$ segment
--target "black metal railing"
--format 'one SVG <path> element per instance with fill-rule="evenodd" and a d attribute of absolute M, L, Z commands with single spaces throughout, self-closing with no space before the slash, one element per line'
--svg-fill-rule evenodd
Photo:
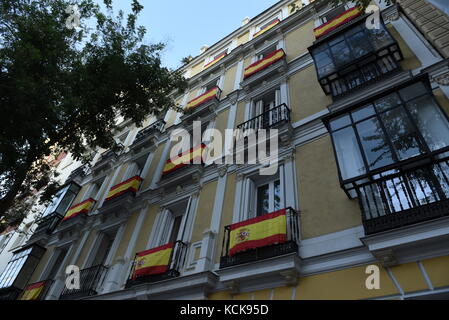
<path fill-rule="evenodd" d="M 44 233 L 51 234 L 56 228 L 62 220 L 64 216 L 57 214 L 59 213 L 53 213 L 43 217 L 37 221 L 37 226 L 33 234 L 33 236 Z"/>
<path fill-rule="evenodd" d="M 136 258 L 134 260 L 129 277 L 125 286 L 127 288 L 140 284 L 145 283 L 150 283 L 164 280 L 177 277 L 180 275 L 180 272 L 184 265 L 186 257 L 187 246 L 184 242 L 180 241 L 176 241 L 172 252 L 170 258 L 169 262 L 168 269 L 165 273 L 160 274 L 148 275 L 135 278 L 133 276 L 135 269 L 135 264 Z"/>
<path fill-rule="evenodd" d="M 222 255 L 220 259 L 220 268 L 223 268 L 245 263 L 257 261 L 298 251 L 299 239 L 299 228 L 298 215 L 297 211 L 290 207 L 286 208 L 286 232 L 287 238 L 285 242 L 247 250 L 246 251 L 237 253 L 231 256 L 230 254 L 230 240 L 231 226 L 229 225 L 224 227 L 224 233 L 222 249 Z"/>
<path fill-rule="evenodd" d="M 325 89 L 326 93 L 330 93 L 334 97 L 339 97 L 350 92 L 355 89 L 365 86 L 382 78 L 382 77 L 400 70 L 400 66 L 391 52 L 382 56 L 370 55 L 362 60 L 353 63 L 346 67 L 342 68 L 336 73 L 324 80 L 323 79 L 319 80 Z"/>
<path fill-rule="evenodd" d="M 371 234 L 421 222 L 440 217 L 449 215 L 449 159 L 435 160 L 431 163 L 407 170 L 402 170 L 366 183 L 359 185 L 356 189 L 362 213 L 364 227 L 367 234 Z"/>
<path fill-rule="evenodd" d="M 164 120 L 161 119 L 140 130 L 137 134 L 135 139 L 133 143 L 139 142 L 140 141 L 146 137 L 147 137 L 155 133 L 159 133 L 163 131 L 166 123 Z"/>
<path fill-rule="evenodd" d="M 279 105 L 241 124 L 236 127 L 244 132 L 245 131 L 251 129 L 255 130 L 260 129 L 266 129 L 274 127 L 282 123 L 290 122 L 290 110 L 284 102 L 283 104 Z"/>
<path fill-rule="evenodd" d="M 105 278 L 108 268 L 102 265 L 98 265 L 86 269 L 80 270 L 79 287 L 80 288 L 68 289 L 66 285 L 60 297 L 61 300 L 67 300 L 78 299 L 94 295 L 96 295 Z"/>
<path fill-rule="evenodd" d="M 22 291 L 19 289 L 13 286 L 8 287 L 2 288 L 0 290 L 0 301 L 7 301 L 16 300 L 20 295 Z"/>

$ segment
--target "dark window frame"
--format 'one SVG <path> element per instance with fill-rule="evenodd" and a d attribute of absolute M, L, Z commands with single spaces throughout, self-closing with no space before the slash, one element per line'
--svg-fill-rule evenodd
<path fill-rule="evenodd" d="M 448 123 L 449 121 L 449 115 L 444 111 L 433 93 L 428 74 L 424 74 L 411 80 L 377 94 L 342 110 L 331 114 L 322 119 L 330 135 L 334 156 L 336 162 L 340 184 L 343 189 L 349 198 L 355 198 L 354 192 L 358 186 L 390 176 L 397 175 L 414 167 L 418 167 L 424 163 L 431 162 L 435 163 L 441 159 L 442 154 L 446 153 L 445 157 L 449 156 L 449 146 L 433 151 L 431 151 L 420 131 L 415 120 L 406 107 L 402 98 L 398 95 L 401 100 L 400 107 L 406 111 L 407 117 L 415 128 L 421 143 L 426 147 L 426 152 L 422 154 L 402 160 L 398 159 L 391 164 L 370 170 L 363 149 L 358 132 L 353 122 L 349 125 L 343 126 L 335 130 L 331 129 L 330 122 L 346 114 L 352 119 L 351 113 L 355 111 L 359 108 L 370 104 L 374 105 L 374 101 L 387 96 L 393 93 L 397 93 L 402 89 L 409 87 L 417 83 L 423 83 L 426 90 L 423 94 L 414 97 L 407 101 L 412 101 L 427 96 L 435 105 L 439 110 Z M 348 127 L 353 127 L 357 140 L 359 149 L 365 168 L 366 173 L 343 180 L 335 143 L 333 133 Z M 393 153 L 395 155 L 394 149 L 391 145 L 392 140 L 387 131 L 383 127 L 383 131 Z M 380 113 L 375 110 L 374 118 L 383 113 L 398 107 L 396 106 L 384 110 Z M 371 116 L 357 122 L 359 123 L 365 121 L 374 116 Z"/>

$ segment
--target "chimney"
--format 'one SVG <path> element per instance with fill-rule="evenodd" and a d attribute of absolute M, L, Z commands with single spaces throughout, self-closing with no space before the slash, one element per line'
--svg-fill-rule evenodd
<path fill-rule="evenodd" d="M 208 45 L 203 45 L 200 49 L 200 54 L 204 53 L 209 47 Z"/>

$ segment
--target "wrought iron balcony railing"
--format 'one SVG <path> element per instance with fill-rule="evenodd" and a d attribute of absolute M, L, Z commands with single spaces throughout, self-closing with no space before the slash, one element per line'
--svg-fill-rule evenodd
<path fill-rule="evenodd" d="M 55 213 L 46 216 L 37 221 L 37 226 L 32 236 L 43 233 L 51 234 L 56 228 L 62 220 L 63 216 L 55 212 Z"/>
<path fill-rule="evenodd" d="M 258 129 L 268 129 L 276 127 L 285 123 L 290 123 L 290 110 L 285 103 L 283 103 L 243 123 L 237 126 L 239 133 L 238 139 L 245 135 L 248 131 L 255 130 L 256 135 Z"/>
<path fill-rule="evenodd" d="M 141 276 L 137 277 L 133 277 L 135 271 L 136 265 L 136 258 L 134 260 L 129 277 L 125 286 L 127 288 L 140 284 L 147 283 L 151 283 L 168 279 L 178 277 L 185 263 L 186 256 L 187 246 L 184 242 L 180 241 L 176 241 L 173 247 L 166 272 L 155 274 Z M 136 256 L 137 259 L 137 253 Z"/>
<path fill-rule="evenodd" d="M 68 289 L 66 285 L 60 297 L 61 300 L 68 300 L 79 299 L 97 294 L 99 289 L 103 282 L 107 272 L 108 268 L 102 265 L 98 265 L 86 269 L 80 270 L 80 274 L 79 289 Z"/>
<path fill-rule="evenodd" d="M 371 234 L 413 224 L 440 217 L 449 215 L 449 158 L 435 160 L 431 163 L 407 170 L 403 170 L 389 175 L 385 175 L 377 179 L 360 185 L 356 188 L 363 217 L 363 222 L 366 233 Z"/>
<path fill-rule="evenodd" d="M 229 267 L 245 263 L 253 262 L 286 254 L 296 252 L 298 251 L 299 237 L 299 230 L 298 213 L 293 208 L 289 207 L 285 209 L 286 223 L 286 228 L 285 232 L 286 234 L 285 241 L 280 241 L 276 243 L 261 246 L 232 254 L 231 241 L 231 225 L 226 226 L 224 229 L 224 235 L 222 249 L 222 255 L 220 261 L 220 268 Z"/>

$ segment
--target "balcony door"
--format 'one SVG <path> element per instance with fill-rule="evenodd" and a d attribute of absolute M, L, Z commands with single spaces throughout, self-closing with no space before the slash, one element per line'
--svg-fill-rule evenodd
<path fill-rule="evenodd" d="M 275 89 L 255 100 L 252 114 L 254 115 L 250 118 L 254 119 L 254 124 L 252 125 L 253 129 L 257 129 L 268 128 L 272 125 L 278 121 L 275 116 L 271 110 L 280 104 L 280 89 Z"/>
<path fill-rule="evenodd" d="M 255 206 L 256 210 L 256 215 L 259 216 L 274 212 L 283 208 L 283 201 L 281 191 L 281 187 L 280 180 L 278 179 L 264 184 L 256 186 L 256 202 Z"/>

